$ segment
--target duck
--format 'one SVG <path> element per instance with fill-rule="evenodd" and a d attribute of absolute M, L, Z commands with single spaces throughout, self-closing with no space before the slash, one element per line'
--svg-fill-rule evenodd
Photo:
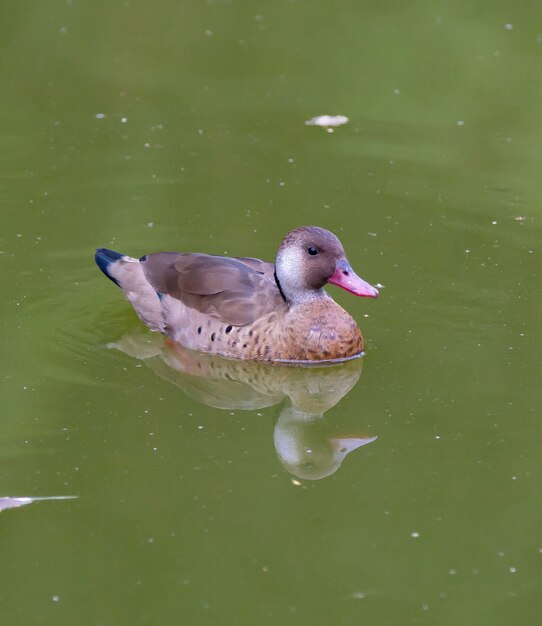
<path fill-rule="evenodd" d="M 280 243 L 274 263 L 250 257 L 230 257 L 188 252 L 158 252 L 135 258 L 104 248 L 96 249 L 95 260 L 100 270 L 121 289 L 139 317 L 150 329 L 167 335 L 171 341 L 200 352 L 241 360 L 293 363 L 334 363 L 362 356 L 364 345 L 362 334 L 356 322 L 323 288 L 328 284 L 335 285 L 356 296 L 374 298 L 378 297 L 378 290 L 358 276 L 351 267 L 341 242 L 332 232 L 317 226 L 303 226 L 290 231 Z"/>

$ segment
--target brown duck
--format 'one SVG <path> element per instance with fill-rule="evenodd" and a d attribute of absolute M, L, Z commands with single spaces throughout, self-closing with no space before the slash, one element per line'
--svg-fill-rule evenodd
<path fill-rule="evenodd" d="M 151 254 L 135 259 L 107 249 L 97 249 L 95 258 L 100 269 L 121 288 L 142 321 L 153 330 L 167 334 L 172 340 L 192 349 L 233 358 L 248 360 L 290 362 L 318 362 L 343 360 L 359 356 L 363 349 L 363 338 L 355 320 L 322 289 L 326 283 L 334 284 L 357 296 L 378 297 L 378 291 L 355 274 L 337 237 L 325 229 L 311 226 L 296 229 L 287 234 L 280 244 L 274 264 L 251 258 L 234 258 L 195 253 L 168 252 Z"/>

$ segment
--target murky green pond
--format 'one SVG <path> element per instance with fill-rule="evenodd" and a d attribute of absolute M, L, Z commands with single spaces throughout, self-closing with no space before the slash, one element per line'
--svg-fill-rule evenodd
<path fill-rule="evenodd" d="M 542 609 L 542 474 L 540 406 L 540 259 L 542 232 L 542 6 L 532 2 L 329 3 L 287 0 L 266 3 L 231 0 L 134 2 L 33 1 L 5 4 L 0 11 L 2 66 L 0 184 L 1 366 L 0 497 L 78 496 L 68 500 L 39 501 L 0 512 L 0 617 L 2 624 L 22 626 L 245 625 L 501 625 L 537 623 Z M 329 292 L 359 321 L 367 341 L 364 359 L 338 368 L 263 368 L 220 362 L 174 349 L 143 328 L 121 294 L 93 265 L 93 248 L 103 245 L 135 256 L 168 249 L 273 258 L 282 235 L 301 224 L 320 224 L 340 236 L 354 269 L 368 281 L 385 285 L 377 301 L 357 299 L 332 287 Z M 320 114 L 348 116 L 349 122 L 333 131 L 304 123 Z"/>

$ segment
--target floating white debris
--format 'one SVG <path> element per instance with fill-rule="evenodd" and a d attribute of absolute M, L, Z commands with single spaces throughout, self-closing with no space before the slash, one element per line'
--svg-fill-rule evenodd
<path fill-rule="evenodd" d="M 504 26 L 505 29 L 508 30 L 512 30 L 513 28 L 513 24 L 509 23 L 506 23 Z"/>
<path fill-rule="evenodd" d="M 456 122 L 457 126 L 464 126 L 465 122 L 463 120 L 459 120 Z"/>
<path fill-rule="evenodd" d="M 12 508 L 16 508 L 27 505 L 31 503 L 36 501 L 53 500 L 62 500 L 75 499 L 79 496 L 51 496 L 49 497 L 0 497 L 0 511 Z"/>
<path fill-rule="evenodd" d="M 328 128 L 333 127 L 337 127 L 345 124 L 349 122 L 349 117 L 342 115 L 320 115 L 312 118 L 312 119 L 305 121 L 305 125 L 311 125 L 323 127 Z"/>

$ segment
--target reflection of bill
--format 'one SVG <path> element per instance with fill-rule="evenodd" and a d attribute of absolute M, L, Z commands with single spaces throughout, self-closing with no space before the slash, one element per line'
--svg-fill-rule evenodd
<path fill-rule="evenodd" d="M 231 410 L 256 410 L 280 404 L 280 411 L 274 430 L 274 443 L 280 461 L 289 472 L 301 478 L 315 480 L 331 475 L 337 470 L 348 453 L 375 440 L 375 436 L 359 433 L 344 435 L 333 434 L 323 414 L 336 405 L 356 384 L 361 374 L 361 358 L 340 365 L 300 367 L 232 360 L 193 351 L 178 344 L 167 343 L 159 336 L 138 332 L 124 337 L 110 346 L 142 360 L 160 376 L 182 389 L 187 395 L 208 406 Z"/>

